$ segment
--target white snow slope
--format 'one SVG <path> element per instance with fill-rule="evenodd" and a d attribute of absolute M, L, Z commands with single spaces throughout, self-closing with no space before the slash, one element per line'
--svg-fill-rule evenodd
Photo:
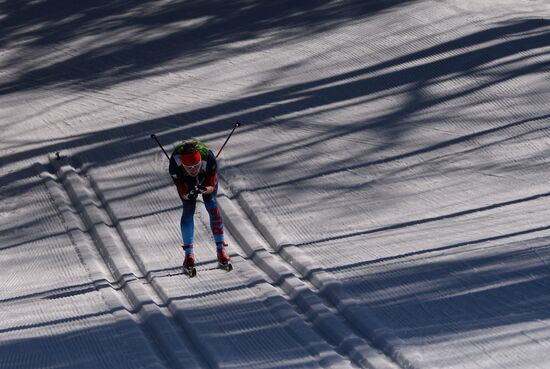
<path fill-rule="evenodd" d="M 428 1 L 198 1 L 177 0 L 106 1 L 0 0 L 0 368 L 334 368 L 413 369 L 550 368 L 550 4 L 546 0 Z M 149 135 L 155 133 L 168 150 L 189 136 L 203 139 L 216 153 L 236 121 L 242 123 L 220 156 L 220 200 L 235 270 L 228 273 L 216 268 L 214 247 L 204 206 L 197 206 L 195 237 L 199 276 L 190 280 L 181 272 L 180 200 L 167 172 L 167 159 Z"/>

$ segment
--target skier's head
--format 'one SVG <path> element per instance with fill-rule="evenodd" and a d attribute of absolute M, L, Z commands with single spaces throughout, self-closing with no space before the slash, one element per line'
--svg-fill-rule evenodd
<path fill-rule="evenodd" d="M 179 157 L 183 167 L 188 174 L 193 177 L 197 176 L 200 170 L 201 166 L 201 156 L 200 152 L 197 147 L 197 141 L 187 141 L 183 146 Z"/>

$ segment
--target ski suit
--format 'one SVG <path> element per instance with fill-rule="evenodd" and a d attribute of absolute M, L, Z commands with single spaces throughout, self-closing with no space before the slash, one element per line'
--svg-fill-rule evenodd
<path fill-rule="evenodd" d="M 221 213 L 218 206 L 216 197 L 218 189 L 217 176 L 217 165 L 215 156 L 211 150 L 202 142 L 198 141 L 201 163 L 199 173 L 194 177 L 188 174 L 182 166 L 178 165 L 178 157 L 181 153 L 182 143 L 175 148 L 170 158 L 169 171 L 175 184 L 182 203 L 182 213 L 180 223 L 183 243 L 182 246 L 186 253 L 192 253 L 194 238 L 194 215 L 196 204 L 196 198 L 186 198 L 187 193 L 198 185 L 214 187 L 214 191 L 209 194 L 202 194 L 205 206 L 209 214 L 210 220 L 210 226 L 217 248 L 223 249 L 224 245 L 224 225 Z"/>

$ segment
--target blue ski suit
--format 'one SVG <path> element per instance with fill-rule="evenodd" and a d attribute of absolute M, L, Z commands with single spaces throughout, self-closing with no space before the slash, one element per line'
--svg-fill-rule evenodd
<path fill-rule="evenodd" d="M 199 173 L 194 177 L 188 174 L 182 166 L 178 166 L 176 158 L 182 145 L 178 145 L 174 150 L 170 158 L 169 172 L 175 184 L 182 203 L 182 213 L 180 223 L 183 244 L 182 245 L 186 253 L 192 253 L 194 238 L 194 216 L 196 205 L 196 198 L 187 199 L 186 195 L 197 185 L 210 186 L 214 188 L 213 192 L 209 194 L 202 194 L 203 200 L 210 217 L 210 226 L 217 248 L 223 248 L 224 244 L 224 225 L 222 216 L 217 203 L 217 193 L 218 189 L 217 176 L 217 164 L 215 156 L 205 145 L 201 143 L 200 151 L 201 157 L 201 167 Z"/>

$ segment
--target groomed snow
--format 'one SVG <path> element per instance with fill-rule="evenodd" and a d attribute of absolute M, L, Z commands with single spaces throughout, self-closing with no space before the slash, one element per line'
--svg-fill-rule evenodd
<path fill-rule="evenodd" d="M 62 2 L 46 0 L 0 2 L 0 368 L 316 368 L 437 369 L 549 368 L 550 356 L 550 189 L 550 7 L 547 1 L 329 1 L 325 2 L 187 1 L 139 1 Z M 215 268 L 215 251 L 203 204 L 197 205 L 195 240 L 199 275 L 191 280 L 181 273 L 180 202 L 167 171 L 166 158 L 149 136 L 154 132 L 169 151 L 181 140 L 197 136 L 217 152 L 236 121 L 241 123 L 220 157 L 220 200 L 235 270 L 229 273 Z"/>

